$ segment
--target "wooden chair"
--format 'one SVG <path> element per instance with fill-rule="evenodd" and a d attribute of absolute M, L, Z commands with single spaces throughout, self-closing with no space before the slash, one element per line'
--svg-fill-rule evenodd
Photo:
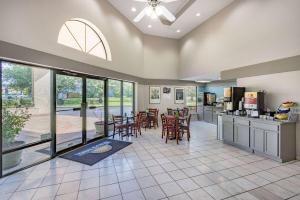
<path fill-rule="evenodd" d="M 130 132 L 136 136 L 137 138 L 138 132 L 141 136 L 141 128 L 140 124 L 141 124 L 140 118 L 140 114 L 135 115 L 137 116 L 127 117 L 127 121 L 128 129 L 130 129 Z"/>
<path fill-rule="evenodd" d="M 145 111 L 141 111 L 138 113 L 140 118 L 139 119 L 140 127 L 145 129 L 146 132 L 146 128 L 149 127 L 149 122 L 147 114 Z"/>
<path fill-rule="evenodd" d="M 187 138 L 189 142 L 190 140 L 190 128 L 191 114 L 190 114 L 187 119 L 186 123 L 180 125 L 180 131 L 183 138 L 184 133 L 187 132 Z"/>
<path fill-rule="evenodd" d="M 166 144 L 170 136 L 174 137 L 175 136 L 177 144 L 179 144 L 178 142 L 179 138 L 178 131 L 178 119 L 174 116 L 167 116 L 166 119 Z"/>
<path fill-rule="evenodd" d="M 183 110 L 183 112 L 184 116 L 188 116 L 189 114 L 189 108 L 188 107 L 184 107 Z"/>
<path fill-rule="evenodd" d="M 162 128 L 162 139 L 164 137 L 167 130 L 166 125 L 166 118 L 165 114 L 161 114 Z"/>
<path fill-rule="evenodd" d="M 158 126 L 158 109 L 155 109 L 149 108 L 149 114 L 148 112 L 149 116 L 148 115 L 149 119 L 149 127 L 152 127 L 157 128 Z"/>
<path fill-rule="evenodd" d="M 127 124 L 125 124 L 123 120 L 123 116 L 118 116 L 114 115 L 112 116 L 113 120 L 114 127 L 113 134 L 113 139 L 116 133 L 118 133 L 120 137 L 122 135 L 123 137 L 124 129 L 126 133 L 128 126 L 127 128 Z"/>

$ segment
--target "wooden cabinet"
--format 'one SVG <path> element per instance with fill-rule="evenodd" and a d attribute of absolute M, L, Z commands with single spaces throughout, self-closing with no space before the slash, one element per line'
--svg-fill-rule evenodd
<path fill-rule="evenodd" d="M 217 125 L 218 118 L 218 114 L 217 113 L 222 111 L 223 110 L 222 108 L 218 108 L 214 106 L 205 106 L 204 108 L 203 119 L 205 122 L 210 123 Z"/>
<path fill-rule="evenodd" d="M 258 152 L 268 154 L 266 155 L 277 157 L 279 156 L 279 125 L 275 124 L 274 125 L 261 123 L 254 123 L 251 127 L 251 138 L 253 141 L 251 144 L 253 149 Z"/>
<path fill-rule="evenodd" d="M 278 135 L 279 137 L 279 133 L 274 131 L 270 131 L 266 130 L 265 133 L 265 153 L 271 156 L 279 156 L 279 143 L 278 145 L 279 140 Z"/>
<path fill-rule="evenodd" d="M 204 109 L 204 121 L 208 123 L 212 123 L 213 121 L 213 110 L 212 106 L 205 106 Z"/>
<path fill-rule="evenodd" d="M 222 124 L 217 125 L 222 125 L 222 129 L 223 139 L 225 143 L 233 145 L 241 148 L 250 150 L 260 155 L 282 162 L 290 161 L 296 159 L 296 122 L 286 122 L 270 121 L 264 120 L 239 117 L 227 115 L 222 115 Z"/>
<path fill-rule="evenodd" d="M 228 118 L 224 117 L 222 121 L 222 124 L 223 128 L 222 126 L 223 136 L 223 140 L 228 143 L 233 143 L 234 139 L 234 131 L 233 122 L 233 118 Z"/>
<path fill-rule="evenodd" d="M 249 122 L 248 125 L 246 125 L 243 124 L 234 123 L 234 143 L 236 143 L 238 145 L 242 146 L 246 148 L 249 148 L 250 146 L 250 141 L 249 126 Z"/>
<path fill-rule="evenodd" d="M 251 128 L 251 134 L 250 141 L 251 139 L 250 145 L 251 143 L 250 147 L 254 150 L 260 152 L 264 152 L 264 131 L 263 129 L 255 128 Z"/>
<path fill-rule="evenodd" d="M 203 117 L 204 113 L 204 107 L 200 105 L 198 106 L 197 107 L 197 116 L 199 121 L 205 120 L 204 119 L 204 115 Z"/>

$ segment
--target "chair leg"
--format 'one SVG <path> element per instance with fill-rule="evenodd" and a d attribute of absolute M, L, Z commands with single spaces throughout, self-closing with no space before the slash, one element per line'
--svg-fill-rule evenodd
<path fill-rule="evenodd" d="M 175 131 L 176 139 L 177 144 L 179 144 L 179 141 L 178 143 L 179 139 L 179 132 L 177 131 Z"/>
<path fill-rule="evenodd" d="M 166 144 L 169 136 L 169 130 L 167 130 L 166 135 L 166 140 L 165 142 Z"/>
<path fill-rule="evenodd" d="M 189 142 L 190 140 L 190 130 L 189 128 L 187 132 L 188 140 Z"/>
<path fill-rule="evenodd" d="M 113 139 L 114 139 L 115 133 L 115 127 L 114 125 L 113 135 Z"/>

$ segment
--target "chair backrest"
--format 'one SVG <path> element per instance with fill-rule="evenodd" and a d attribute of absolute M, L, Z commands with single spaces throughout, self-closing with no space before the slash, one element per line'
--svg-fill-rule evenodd
<path fill-rule="evenodd" d="M 190 113 L 187 119 L 187 126 L 190 127 L 191 115 Z"/>
<path fill-rule="evenodd" d="M 141 122 L 142 121 L 144 120 L 147 119 L 147 113 L 145 111 L 141 111 L 138 113 L 140 117 Z"/>
<path fill-rule="evenodd" d="M 156 108 L 150 108 L 148 109 L 149 113 L 151 113 L 156 114 L 157 110 Z"/>
<path fill-rule="evenodd" d="M 123 123 L 123 116 L 119 115 L 114 115 L 112 116 L 113 120 L 113 123 Z"/>
<path fill-rule="evenodd" d="M 178 113 L 180 117 L 184 117 L 185 115 L 184 116 L 184 111 L 179 111 Z"/>
<path fill-rule="evenodd" d="M 169 108 L 167 108 L 167 111 L 168 115 L 173 115 L 173 109 Z"/>
<path fill-rule="evenodd" d="M 166 126 L 169 128 L 176 128 L 178 125 L 178 119 L 174 116 L 167 116 L 165 117 L 166 121 Z"/>
<path fill-rule="evenodd" d="M 189 114 L 189 108 L 185 107 L 183 109 L 184 116 L 188 116 Z"/>
<path fill-rule="evenodd" d="M 164 112 L 162 115 L 161 113 L 161 118 L 163 126 L 166 122 L 166 118 Z"/>

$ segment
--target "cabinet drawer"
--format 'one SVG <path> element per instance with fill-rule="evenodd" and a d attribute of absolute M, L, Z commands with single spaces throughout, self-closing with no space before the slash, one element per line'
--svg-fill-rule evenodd
<path fill-rule="evenodd" d="M 214 109 L 211 107 L 204 107 L 204 110 L 207 111 L 212 111 Z"/>
<path fill-rule="evenodd" d="M 223 116 L 222 118 L 224 122 L 229 122 L 233 123 L 233 117 L 227 116 Z"/>
<path fill-rule="evenodd" d="M 238 124 L 248 126 L 250 125 L 250 121 L 249 120 L 245 120 L 237 118 L 235 118 L 235 123 Z"/>
<path fill-rule="evenodd" d="M 255 122 L 252 122 L 251 125 L 251 127 L 259 128 L 264 130 L 275 131 L 279 131 L 279 126 L 277 125 L 268 124 Z"/>

